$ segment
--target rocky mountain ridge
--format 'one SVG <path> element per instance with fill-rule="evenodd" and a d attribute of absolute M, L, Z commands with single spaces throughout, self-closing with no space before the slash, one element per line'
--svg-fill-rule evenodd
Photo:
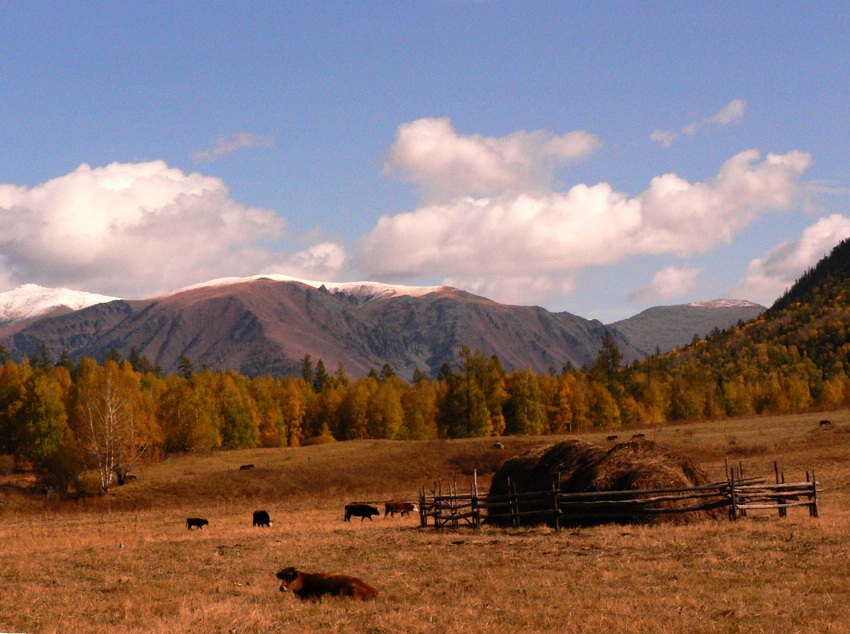
<path fill-rule="evenodd" d="M 331 372 L 341 363 L 352 378 L 389 363 L 401 377 L 410 379 L 416 370 L 432 377 L 444 363 L 455 364 L 461 345 L 498 356 L 508 370 L 529 366 L 535 372 L 559 371 L 568 364 L 578 367 L 594 362 L 606 326 L 595 320 L 589 320 L 564 312 L 554 313 L 539 307 L 505 305 L 447 286 L 420 287 L 363 282 L 332 283 L 303 280 L 281 275 L 260 275 L 247 278 L 222 278 L 149 299 L 125 300 L 87 294 L 76 297 L 83 307 L 26 313 L 35 303 L 22 300 L 27 290 L 34 296 L 47 296 L 49 290 L 33 286 L 8 292 L 18 295 L 19 312 L 7 311 L 7 320 L 0 325 L 0 342 L 14 358 L 37 355 L 45 346 L 55 354 L 65 351 L 75 360 L 85 355 L 99 360 L 114 350 L 126 358 L 133 349 L 167 372 L 174 371 L 181 356 L 212 369 L 235 370 L 248 375 L 298 373 L 305 354 L 322 361 Z M 614 324 L 615 336 L 626 362 L 640 358 L 648 352 L 625 338 L 619 324 Z M 0 307 L 7 294 L 0 294 Z"/>

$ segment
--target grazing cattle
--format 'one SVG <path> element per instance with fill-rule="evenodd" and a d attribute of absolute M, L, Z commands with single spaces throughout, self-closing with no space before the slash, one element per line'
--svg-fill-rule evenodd
<path fill-rule="evenodd" d="M 246 465 L 242 465 L 238 468 L 241 470 L 247 470 L 254 469 L 254 464 L 244 464 Z"/>
<path fill-rule="evenodd" d="M 389 514 L 393 518 L 395 513 L 399 513 L 403 516 L 409 515 L 410 512 L 416 511 L 417 508 L 415 504 L 403 501 L 404 500 L 391 500 L 385 502 L 385 511 L 384 518 Z"/>
<path fill-rule="evenodd" d="M 197 527 L 202 530 L 204 526 L 209 524 L 208 520 L 206 519 L 194 517 L 189 517 L 191 518 L 187 518 L 187 529 L 191 530 L 193 527 Z"/>
<path fill-rule="evenodd" d="M 618 440 L 618 435 L 610 435 L 606 437 L 608 442 L 613 442 Z"/>
<path fill-rule="evenodd" d="M 350 521 L 350 517 L 361 517 L 361 521 L 368 517 L 372 522 L 372 515 L 380 515 L 380 511 L 375 507 L 368 504 L 360 503 L 353 503 L 345 506 L 345 521 Z"/>
<path fill-rule="evenodd" d="M 316 600 L 326 595 L 337 597 L 348 597 L 359 600 L 369 600 L 375 598 L 378 594 L 377 590 L 356 577 L 334 574 L 302 572 L 293 567 L 289 567 L 278 572 L 276 576 L 281 582 L 279 590 L 283 592 L 290 591 L 303 600 Z"/>
<path fill-rule="evenodd" d="M 268 512 L 264 510 L 258 510 L 253 513 L 253 526 L 260 526 L 271 527 L 272 523 Z"/>
<path fill-rule="evenodd" d="M 833 423 L 829 420 L 820 420 L 818 424 L 822 427 L 831 427 Z"/>
<path fill-rule="evenodd" d="M 633 439 L 645 439 L 645 434 L 641 433 L 637 433 L 632 436 Z"/>
<path fill-rule="evenodd" d="M 500 441 L 496 441 L 493 446 L 493 447 L 497 449 L 502 450 L 505 448 L 503 443 Z"/>

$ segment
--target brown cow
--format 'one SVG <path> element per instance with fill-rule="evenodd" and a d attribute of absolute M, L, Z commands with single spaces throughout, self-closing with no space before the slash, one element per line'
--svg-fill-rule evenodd
<path fill-rule="evenodd" d="M 316 600 L 326 595 L 340 597 L 348 597 L 359 600 L 366 600 L 373 599 L 378 595 L 378 591 L 361 580 L 351 576 L 334 574 L 302 572 L 293 567 L 289 567 L 277 572 L 276 577 L 281 580 L 280 592 L 290 591 L 303 600 Z"/>
<path fill-rule="evenodd" d="M 399 513 L 403 516 L 409 515 L 409 513 L 416 510 L 416 505 L 402 500 L 390 500 L 385 502 L 385 513 L 384 515 L 385 519 L 388 514 L 394 518 L 395 513 Z"/>

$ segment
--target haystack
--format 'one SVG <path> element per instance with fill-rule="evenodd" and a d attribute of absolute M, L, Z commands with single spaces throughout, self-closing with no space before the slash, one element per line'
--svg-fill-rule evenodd
<path fill-rule="evenodd" d="M 635 439 L 616 445 L 609 450 L 578 440 L 568 440 L 546 448 L 532 450 L 506 462 L 494 476 L 488 496 L 489 523 L 508 526 L 511 522 L 507 505 L 501 505 L 499 500 L 510 493 L 509 482 L 521 493 L 552 491 L 554 483 L 560 478 L 560 490 L 565 493 L 669 489 L 682 489 L 710 483 L 709 477 L 699 464 L 691 459 L 668 450 L 652 441 Z M 717 510 L 683 513 L 648 513 L 643 511 L 647 506 L 660 507 L 682 506 L 686 502 L 674 501 L 660 501 L 645 505 L 639 504 L 619 507 L 616 513 L 602 516 L 575 509 L 566 510 L 561 522 L 584 525 L 612 522 L 633 523 L 673 522 L 680 523 L 722 515 Z M 552 507 L 549 501 L 520 501 L 518 506 L 521 512 L 530 512 Z M 522 524 L 551 522 L 551 515 L 523 516 Z"/>

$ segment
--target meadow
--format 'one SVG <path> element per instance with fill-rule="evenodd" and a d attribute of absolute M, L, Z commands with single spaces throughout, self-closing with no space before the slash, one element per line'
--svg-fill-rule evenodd
<path fill-rule="evenodd" d="M 505 437 L 503 450 L 493 448 L 494 438 L 420 442 L 354 441 L 306 447 L 181 455 L 137 469 L 137 480 L 94 499 L 71 501 L 19 492 L 20 476 L 6 476 L 0 494 L 0 632 L 175 632 L 850 632 L 850 410 L 834 412 L 704 422 L 650 429 L 593 431 L 572 436 L 603 445 L 612 432 L 627 440 L 634 432 L 696 459 L 717 481 L 725 478 L 726 461 L 743 466 L 745 475 L 773 478 L 775 460 L 791 482 L 804 479 L 807 470 L 817 472 L 820 518 L 811 518 L 805 509 L 791 509 L 786 519 L 773 512 L 754 513 L 736 522 L 724 520 L 673 526 L 612 525 L 588 528 L 448 529 L 420 528 L 418 517 L 343 522 L 343 505 L 354 500 L 414 499 L 422 485 L 430 487 L 438 477 L 465 486 L 476 468 L 483 487 L 502 461 L 533 446 L 548 445 L 565 437 Z M 279 590 L 275 572 L 285 567 L 355 575 L 381 591 L 375 601 L 327 600 L 307 603 Z M 251 516 L 255 509 L 268 509 L 274 522 L 271 528 L 252 527 Z M 206 517 L 210 526 L 189 532 L 185 523 L 188 516 Z M 820 418 L 832 419 L 832 427 L 820 427 Z"/>

